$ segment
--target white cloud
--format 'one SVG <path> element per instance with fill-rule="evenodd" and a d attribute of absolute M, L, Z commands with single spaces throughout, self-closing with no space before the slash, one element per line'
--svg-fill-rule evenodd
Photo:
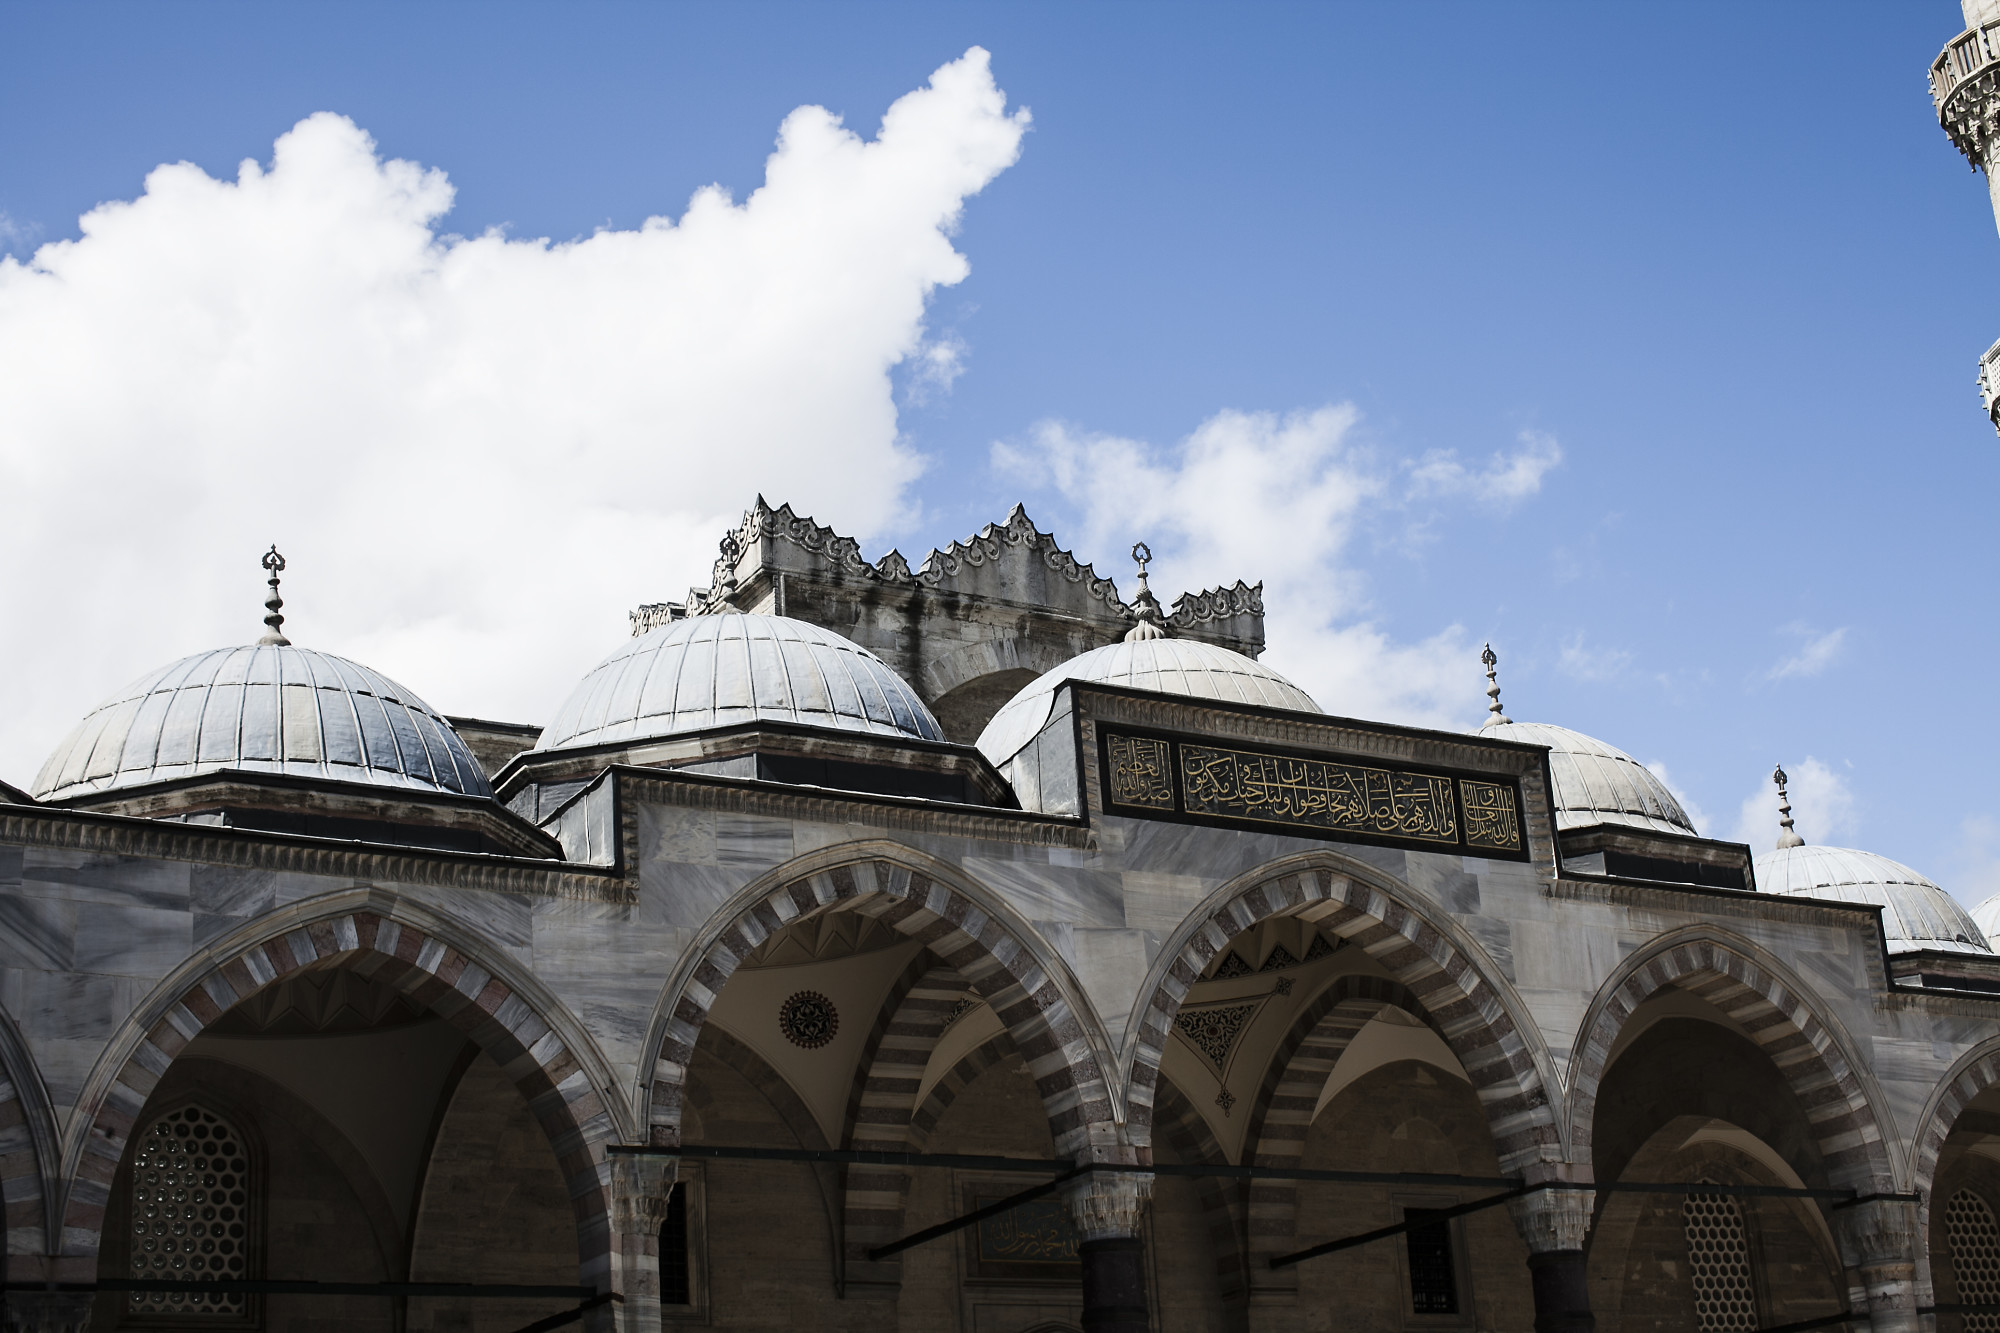
<path fill-rule="evenodd" d="M 1975 815 L 1962 820 L 1960 834 L 1951 863 L 1949 877 L 1942 882 L 1959 900 L 1969 906 L 1976 906 L 2000 893 L 2000 821 L 1989 815 Z"/>
<path fill-rule="evenodd" d="M 1544 475 L 1560 463 L 1562 452 L 1554 437 L 1535 431 L 1521 431 L 1518 437 L 1523 447 L 1517 453 L 1494 453 L 1483 468 L 1468 468 L 1453 450 L 1432 450 L 1407 467 L 1412 498 L 1470 498 L 1490 505 L 1509 507 L 1539 492 Z"/>
<path fill-rule="evenodd" d="M 293 562 L 284 587 L 294 640 L 368 661 L 447 710 L 544 721 L 591 662 L 617 645 L 630 605 L 675 594 L 706 573 L 717 531 L 763 487 L 866 536 L 896 519 L 923 461 L 899 438 L 891 372 L 914 355 L 938 387 L 962 359 L 954 344 L 926 344 L 926 301 L 969 271 L 950 239 L 965 201 L 1016 160 L 1029 117 L 1008 111 L 977 47 L 895 103 L 870 141 L 814 106 L 786 118 L 760 188 L 739 204 L 718 186 L 697 190 L 683 214 L 564 243 L 444 233 L 454 191 L 442 171 L 377 157 L 372 141 L 346 118 L 315 114 L 278 139 L 272 161 L 219 181 L 186 163 L 156 168 L 138 200 L 103 205 L 82 219 L 80 237 L 0 265 L 0 492 L 9 502 L 0 534 L 0 622 L 10 627 L 0 728 L 0 774 L 23 783 L 72 722 L 112 687 L 176 656 L 259 633 L 260 552 L 275 539 Z"/>
<path fill-rule="evenodd" d="M 1802 624 L 1794 623 L 1783 631 L 1802 640 L 1801 646 L 1797 652 L 1781 660 L 1767 674 L 1767 680 L 1817 676 L 1837 658 L 1844 644 L 1847 628 L 1843 627 L 1820 633 Z"/>
<path fill-rule="evenodd" d="M 1630 650 L 1589 646 L 1585 634 L 1579 630 L 1563 643 L 1558 660 L 1558 669 L 1574 680 L 1593 683 L 1611 680 L 1622 674 L 1632 658 Z"/>
<path fill-rule="evenodd" d="M 1285 415 L 1224 410 L 1205 421 L 1172 449 L 1044 422 L 1023 443 L 994 445 L 995 468 L 1013 479 L 1059 492 L 1074 509 L 1088 550 L 1120 550 L 1142 537 L 1160 554 L 1158 589 L 1204 587 L 1262 575 L 1272 636 L 1265 660 L 1297 682 L 1332 713 L 1444 726 L 1467 726 L 1483 704 L 1476 644 L 1459 625 L 1446 626 L 1416 643 L 1398 643 L 1368 619 L 1363 580 L 1347 559 L 1347 548 L 1366 510 L 1399 503 L 1394 492 L 1402 465 L 1354 442 L 1357 409 L 1345 404 Z M 1500 492 L 1481 483 L 1458 492 L 1474 500 L 1491 499 Z M 1495 463 L 1494 476 L 1512 473 L 1511 465 Z"/>
<path fill-rule="evenodd" d="M 39 227 L 17 221 L 4 211 L 0 211 L 0 255 L 10 251 L 17 251 L 31 244 L 39 232 Z"/>
<path fill-rule="evenodd" d="M 1680 786 L 1670 774 L 1668 767 L 1663 761 L 1648 761 L 1644 766 L 1666 786 L 1670 794 L 1674 797 L 1697 830 L 1710 830 L 1710 821 L 1705 811 Z"/>
<path fill-rule="evenodd" d="M 1798 764 L 1785 764 L 1795 829 L 1809 844 L 1853 846 L 1859 828 L 1858 803 L 1846 779 L 1827 764 L 1810 755 Z M 1740 804 L 1736 825 L 1729 839 L 1749 844 L 1756 854 L 1774 847 L 1780 829 L 1776 788 L 1767 771 Z"/>

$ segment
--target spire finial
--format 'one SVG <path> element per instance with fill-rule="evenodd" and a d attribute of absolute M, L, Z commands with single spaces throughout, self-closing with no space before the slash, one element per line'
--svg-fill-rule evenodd
<path fill-rule="evenodd" d="M 738 586 L 736 564 L 743 547 L 734 531 L 725 533 L 719 544 L 720 554 L 714 568 L 714 583 L 705 610 L 709 613 L 741 611 L 735 601 Z"/>
<path fill-rule="evenodd" d="M 274 544 L 261 560 L 262 567 L 269 572 L 268 591 L 264 604 L 267 612 L 263 620 L 268 629 L 257 642 L 261 645 L 289 646 L 290 640 L 283 635 L 281 627 L 285 618 L 281 612 L 283 602 L 279 593 L 280 575 L 286 567 L 286 561 Z"/>
<path fill-rule="evenodd" d="M 1485 644 L 1481 656 L 1488 682 L 1486 693 L 1489 698 L 1489 717 L 1481 728 L 1512 723 L 1504 713 L 1500 701 L 1500 688 L 1497 683 L 1497 656 L 1489 643 Z"/>
<path fill-rule="evenodd" d="M 1795 831 L 1787 789 L 1788 777 L 1781 765 L 1774 767 L 1772 779 L 1778 790 L 1781 831 L 1776 844 L 1777 848 L 1783 849 L 1805 845 L 1803 838 Z"/>
<path fill-rule="evenodd" d="M 1147 566 L 1153 557 L 1150 547 L 1142 541 L 1134 544 L 1131 550 L 1132 557 L 1138 565 L 1138 588 L 1132 606 L 1136 621 L 1123 638 L 1128 642 L 1158 639 L 1169 637 L 1159 603 L 1150 590 L 1147 579 Z"/>

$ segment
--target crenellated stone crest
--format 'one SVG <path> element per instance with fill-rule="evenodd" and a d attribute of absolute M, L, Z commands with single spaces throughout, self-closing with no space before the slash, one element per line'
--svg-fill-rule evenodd
<path fill-rule="evenodd" d="M 843 634 L 877 654 L 915 687 L 954 740 L 971 741 L 1002 701 L 1030 679 L 1091 649 L 1120 641 L 1139 621 L 1138 609 L 1121 598 L 1116 584 L 1063 547 L 1016 503 L 1003 521 L 930 552 L 915 567 L 896 549 L 870 563 L 856 541 L 784 504 L 774 508 L 760 495 L 728 535 L 710 587 L 691 589 L 685 602 L 649 602 L 630 613 L 634 636 L 724 607 L 794 617 Z M 1262 585 L 1239 582 L 1179 596 L 1165 622 L 1172 635 L 1206 641 L 1255 658 L 1264 648 Z"/>

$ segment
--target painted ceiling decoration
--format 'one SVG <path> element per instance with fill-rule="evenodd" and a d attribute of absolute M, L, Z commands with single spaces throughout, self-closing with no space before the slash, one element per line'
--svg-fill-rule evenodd
<path fill-rule="evenodd" d="M 1175 1030 L 1211 1063 L 1219 1076 L 1226 1070 L 1232 1049 L 1262 1003 L 1258 1001 L 1183 1009 L 1175 1016 Z"/>
<path fill-rule="evenodd" d="M 778 1019 L 781 1034 L 794 1045 L 807 1049 L 816 1049 L 829 1043 L 838 1032 L 839 1022 L 837 1009 L 829 998 L 816 991 L 802 990 L 792 994 L 781 1006 Z"/>

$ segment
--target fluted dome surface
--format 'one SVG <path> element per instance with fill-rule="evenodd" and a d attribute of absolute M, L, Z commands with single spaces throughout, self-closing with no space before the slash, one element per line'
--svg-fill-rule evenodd
<path fill-rule="evenodd" d="M 339 657 L 295 646 L 259 644 L 197 653 L 141 678 L 90 713 L 43 766 L 32 793 L 41 799 L 58 799 L 225 770 L 248 770 L 483 796 L 491 791 L 479 766 L 452 727 L 418 697 L 377 672 Z"/>
<path fill-rule="evenodd" d="M 2000 894 L 1995 894 L 1982 901 L 1971 910 L 1971 917 L 1990 947 L 1994 947 L 1996 952 L 2000 952 L 2000 946 L 1994 945 L 1995 937 L 2000 935 Z"/>
<path fill-rule="evenodd" d="M 1127 640 L 1089 651 L 1033 680 L 998 711 L 980 735 L 976 745 L 995 765 L 1003 765 L 1032 740 L 1047 722 L 1057 689 L 1066 681 L 1106 684 L 1227 702 L 1316 713 L 1323 711 L 1309 696 L 1277 672 L 1244 655 L 1198 640 L 1162 637 L 1151 639 Z"/>
<path fill-rule="evenodd" d="M 1697 835 L 1696 828 L 1663 782 L 1643 765 L 1624 752 L 1582 733 L 1550 724 L 1508 722 L 1489 725 L 1476 734 L 1500 739 L 1548 746 L 1558 829 L 1564 829 L 1616 823 L 1670 834 Z"/>
<path fill-rule="evenodd" d="M 944 741 L 942 729 L 915 691 L 878 658 L 854 642 L 825 629 L 785 617 L 729 612 L 677 620 L 634 638 L 596 666 L 575 689 L 537 743 L 538 750 L 646 740 L 752 722 L 799 723 L 844 731 Z"/>
<path fill-rule="evenodd" d="M 1859 850 L 1807 845 L 1775 849 L 1758 854 L 1754 861 L 1757 886 L 1761 892 L 1879 905 L 1885 908 L 1882 923 L 1891 954 L 1921 949 L 1986 954 L 1993 951 L 1976 919 L 1946 891 L 1911 868 L 1881 855 Z"/>

